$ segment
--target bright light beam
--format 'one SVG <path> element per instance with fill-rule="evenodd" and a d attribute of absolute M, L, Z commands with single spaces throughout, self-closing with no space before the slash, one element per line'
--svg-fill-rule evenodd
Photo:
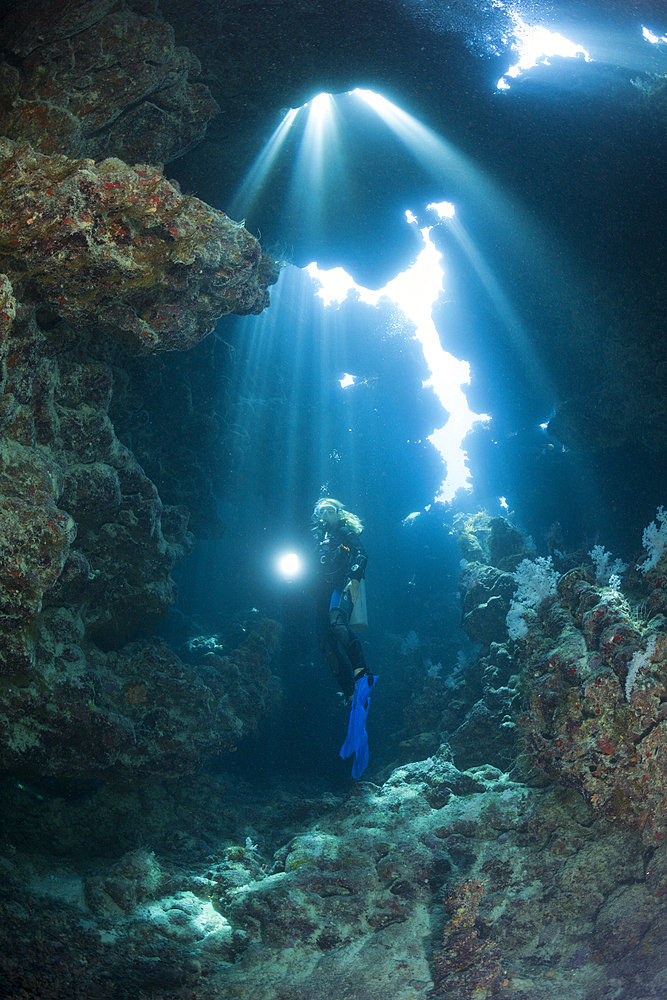
<path fill-rule="evenodd" d="M 303 570 L 302 561 L 296 553 L 285 553 L 277 559 L 277 567 L 279 572 L 284 579 L 289 582 L 300 576 Z"/>
<path fill-rule="evenodd" d="M 494 274 L 473 242 L 459 219 L 445 216 L 449 230 L 473 267 L 493 304 L 497 314 L 502 321 L 510 336 L 516 352 L 533 383 L 538 385 L 543 379 L 543 371 L 537 355 L 519 317 L 515 311 Z M 429 204 L 428 208 L 437 210 L 439 206 Z"/>
<path fill-rule="evenodd" d="M 515 256 L 533 271 L 538 272 L 549 258 L 549 248 L 536 229 L 534 220 L 528 218 L 487 175 L 453 145 L 382 96 L 367 90 L 357 89 L 351 92 L 365 102 L 377 113 L 415 159 L 446 189 L 458 188 L 467 203 L 488 220 L 488 225 L 500 229 L 505 249 L 513 247 Z M 531 234 L 530 240 L 525 236 Z"/>
<path fill-rule="evenodd" d="M 295 218 L 301 217 L 304 223 L 316 226 L 323 215 L 329 193 L 327 186 L 324 182 L 326 177 L 340 175 L 337 165 L 340 155 L 337 129 L 334 114 L 334 103 L 332 95 L 323 93 L 313 98 L 306 106 L 308 113 L 305 129 L 298 150 L 289 186 L 288 197 L 291 211 Z M 308 217 L 304 219 L 304 208 Z"/>
<path fill-rule="evenodd" d="M 436 177 L 454 174 L 462 178 L 464 169 L 462 164 L 457 161 L 457 151 L 453 146 L 437 135 L 412 116 L 381 95 L 369 90 L 358 88 L 350 92 L 367 103 L 404 144 L 416 159 Z"/>
<path fill-rule="evenodd" d="M 230 210 L 234 217 L 240 207 L 243 214 L 248 214 L 261 192 L 276 161 L 290 129 L 301 109 L 289 109 L 252 165 L 233 201 Z"/>
<path fill-rule="evenodd" d="M 451 415 L 446 425 L 431 436 L 434 445 L 447 454 L 448 476 L 438 499 L 450 499 L 458 488 L 468 483 L 460 441 L 476 421 L 489 419 L 484 415 L 471 414 L 461 387 L 469 382 L 469 366 L 442 351 L 431 317 L 431 309 L 442 287 L 442 273 L 428 227 L 419 231 L 415 217 L 408 214 L 408 220 L 421 236 L 425 246 L 412 269 L 394 278 L 383 290 L 373 292 L 358 285 L 340 268 L 321 273 L 313 263 L 306 270 L 324 286 L 319 291 L 326 304 L 340 300 L 354 287 L 362 300 L 374 305 L 382 295 L 389 296 L 416 325 L 431 374 L 429 381 Z M 404 145 L 408 153 L 446 190 L 458 190 L 475 213 L 485 220 L 487 230 L 497 232 L 496 240 L 529 274 L 541 274 L 554 251 L 530 220 L 483 171 L 451 144 L 381 95 L 359 88 L 351 94 L 368 105 Z M 306 105 L 307 117 L 293 166 L 288 195 L 288 213 L 298 220 L 302 232 L 317 228 L 334 201 L 346 204 L 340 192 L 346 178 L 336 115 L 340 112 L 331 94 L 320 94 Z M 508 326 L 530 370 L 538 368 L 515 312 L 484 260 L 446 203 L 433 207 L 452 222 L 452 232 L 476 270 L 504 323 Z M 289 123 L 295 120 L 288 115 L 255 165 L 251 187 L 263 184 L 279 150 Z M 336 194 L 332 193 L 331 178 L 336 178 Z M 330 290 L 335 279 L 335 291 Z"/>
<path fill-rule="evenodd" d="M 470 382 L 470 371 L 468 363 L 457 359 L 443 350 L 432 317 L 432 307 L 442 287 L 443 273 L 440 264 L 440 255 L 430 238 L 430 228 L 419 229 L 424 245 L 413 266 L 399 274 L 380 290 L 371 290 L 359 285 L 341 268 L 321 270 L 312 262 L 306 269 L 320 285 L 317 293 L 328 306 L 343 300 L 349 289 L 355 289 L 363 302 L 376 306 L 380 298 L 390 298 L 417 327 L 415 336 L 422 344 L 425 359 L 431 374 L 423 384 L 432 388 L 450 414 L 444 427 L 435 430 L 429 439 L 440 453 L 447 465 L 447 474 L 436 500 L 451 501 L 459 488 L 469 488 L 470 484 L 461 442 L 476 422 L 491 419 L 487 416 L 470 412 L 462 387 Z M 409 222 L 415 217 L 410 213 L 406 213 Z"/>
<path fill-rule="evenodd" d="M 497 84 L 498 89 L 503 90 L 509 89 L 507 78 L 516 78 L 539 63 L 547 66 L 549 57 L 558 56 L 572 59 L 582 54 L 586 62 L 592 61 L 588 52 L 580 45 L 570 41 L 558 32 L 552 32 L 541 26 L 529 26 L 515 11 L 511 15 L 515 25 L 515 43 L 513 47 L 518 51 L 519 59 L 517 63 L 510 67 Z"/>

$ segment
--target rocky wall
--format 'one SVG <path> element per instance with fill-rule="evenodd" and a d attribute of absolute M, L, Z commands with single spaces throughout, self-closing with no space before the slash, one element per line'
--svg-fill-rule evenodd
<path fill-rule="evenodd" d="M 5 97 L 0 121 L 0 251 L 0 533 L 0 768 L 25 775 L 135 777 L 161 770 L 180 774 L 213 752 L 231 748 L 278 696 L 267 666 L 277 637 L 275 622 L 257 627 L 246 651 L 228 649 L 216 665 L 186 664 L 156 641 L 125 651 L 127 641 L 150 634 L 177 598 L 170 570 L 190 548 L 189 511 L 180 499 L 169 507 L 127 443 L 120 442 L 114 422 L 124 423 L 127 354 L 187 350 L 203 340 L 225 314 L 257 314 L 269 304 L 267 287 L 278 278 L 278 268 L 244 227 L 168 182 L 159 167 L 127 165 L 120 157 L 163 163 L 199 139 L 216 107 L 205 88 L 193 81 L 199 65 L 187 50 L 174 47 L 173 34 L 152 3 L 78 3 L 70 0 L 4 16 L 5 55 L 0 65 Z"/>
<path fill-rule="evenodd" d="M 0 139 L 0 184 L 3 195 L 0 211 L 0 265 L 22 293 L 47 305 L 59 316 L 79 326 L 95 322 L 121 339 L 130 351 L 186 350 L 211 332 L 221 315 L 259 313 L 269 304 L 267 286 L 277 280 L 279 268 L 262 253 L 258 242 L 240 225 L 195 198 L 185 197 L 155 169 L 146 166 L 130 167 L 115 159 L 96 162 L 39 154 L 28 145 Z"/>
<path fill-rule="evenodd" d="M 536 601 L 534 611 L 525 613 L 526 636 L 510 641 L 506 619 L 518 581 L 501 567 L 511 567 L 527 556 L 526 567 L 535 554 L 528 552 L 518 532 L 509 533 L 501 520 L 481 514 L 460 519 L 459 540 L 464 555 L 461 574 L 462 628 L 482 645 L 476 662 L 483 695 L 458 730 L 447 737 L 456 759 L 474 763 L 475 741 L 482 741 L 487 758 L 500 763 L 522 753 L 551 779 L 577 789 L 596 812 L 608 820 L 637 831 L 651 848 L 664 842 L 667 825 L 667 727 L 667 580 L 664 557 L 644 573 L 642 562 L 622 569 L 623 581 L 612 575 L 608 583 L 601 582 L 585 554 L 554 550 L 556 592 Z M 499 538 L 512 539 L 510 550 L 499 556 L 494 544 Z"/>
<path fill-rule="evenodd" d="M 532 758 L 553 778 L 577 788 L 599 814 L 638 831 L 648 846 L 664 842 L 667 826 L 667 709 L 667 595 L 664 572 L 652 569 L 643 580 L 634 570 L 628 583 L 631 602 L 616 589 L 595 585 L 593 576 L 584 567 L 567 573 L 558 582 L 558 599 L 541 609 L 539 620 L 531 626 L 526 640 L 524 676 L 528 707 L 521 723 Z M 634 682 L 628 683 L 628 671 L 636 655 L 641 665 Z"/>
<path fill-rule="evenodd" d="M 137 355 L 131 358 L 121 351 L 110 361 L 114 374 L 114 390 L 109 413 L 119 438 L 132 452 L 157 489 L 163 501 L 172 506 L 185 506 L 190 513 L 189 528 L 197 538 L 222 537 L 225 527 L 219 513 L 219 501 L 229 490 L 232 463 L 230 441 L 234 433 L 230 405 L 233 394 L 230 385 L 236 353 L 215 334 L 186 353 L 156 352 L 149 356 Z"/>
<path fill-rule="evenodd" d="M 135 777 L 148 773 L 189 770 L 211 753 L 233 747 L 277 698 L 277 687 L 267 668 L 277 635 L 275 624 L 257 625 L 246 651 L 227 650 L 210 665 L 201 661 L 185 666 L 174 653 L 155 643 L 124 650 L 127 640 L 154 629 L 176 599 L 170 571 L 191 545 L 187 508 L 163 506 L 157 491 L 128 448 L 120 443 L 107 413 L 114 387 L 113 349 L 100 351 L 95 328 L 75 329 L 68 324 L 27 305 L 5 302 L 5 316 L 15 315 L 5 342 L 7 362 L 1 406 L 0 482 L 2 518 L 0 560 L 0 769 L 24 775 Z"/>
<path fill-rule="evenodd" d="M 208 122 L 220 111 L 207 86 L 200 79 L 201 67 L 196 57 L 185 47 L 175 45 L 173 28 L 161 18 L 156 2 L 127 3 L 116 0 L 95 0 L 83 3 L 67 0 L 59 3 L 43 2 L 27 6 L 17 5 L 3 25 L 4 58 L 0 59 L 0 78 L 4 99 L 0 114 L 0 134 L 22 141 L 26 140 L 43 153 L 100 159 L 113 155 L 127 162 L 165 163 L 183 154 L 203 138 Z"/>

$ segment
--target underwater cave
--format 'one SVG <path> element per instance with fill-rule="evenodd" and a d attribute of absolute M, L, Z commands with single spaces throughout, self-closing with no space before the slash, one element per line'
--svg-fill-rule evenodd
<path fill-rule="evenodd" d="M 352 0 L 46 0 L 0 10 L 0 793 L 0 996 L 12 1000 L 211 1000 L 215 998 L 401 1000 L 663 1000 L 667 995 L 667 794 L 666 227 L 667 15 L 664 3 Z"/>

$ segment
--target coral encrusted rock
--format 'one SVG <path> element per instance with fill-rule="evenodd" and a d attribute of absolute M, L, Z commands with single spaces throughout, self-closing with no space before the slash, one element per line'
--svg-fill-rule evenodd
<path fill-rule="evenodd" d="M 214 751 L 228 750 L 278 696 L 268 681 L 246 707 L 247 686 L 239 670 L 205 680 L 173 655 L 157 654 L 138 673 L 120 682 L 128 657 L 112 652 L 139 635 L 150 634 L 177 597 L 170 571 L 191 545 L 188 510 L 181 504 L 167 507 L 130 449 L 119 441 L 108 413 L 116 379 L 122 380 L 122 348 L 136 353 L 187 349 L 206 336 L 223 313 L 259 313 L 268 302 L 267 285 L 278 276 L 275 266 L 242 227 L 195 199 L 185 198 L 152 167 L 131 168 L 115 159 L 96 163 L 40 154 L 27 145 L 0 139 L 0 269 L 4 271 L 0 293 L 0 767 L 22 775 L 89 776 L 182 773 Z M 242 691 L 238 714 L 233 706 L 239 685 Z"/>
<path fill-rule="evenodd" d="M 75 522 L 69 514 L 55 506 L 62 482 L 61 470 L 47 452 L 34 454 L 26 445 L 4 438 L 0 443 L 0 673 L 21 672 L 35 661 L 35 617 L 41 609 L 45 593 L 53 587 L 62 571 L 76 535 Z"/>
<path fill-rule="evenodd" d="M 656 1000 L 665 996 L 667 845 L 647 850 L 637 833 L 601 819 L 572 789 L 527 787 L 488 766 L 460 773 L 441 751 L 429 759 L 396 769 L 381 788 L 361 781 L 342 801 L 325 792 L 313 800 L 277 785 L 273 792 L 240 781 L 237 770 L 223 776 L 198 771 L 189 779 L 100 788 L 73 801 L 7 782 L 0 824 L 0 972 L 13 996 L 26 995 L 68 1000 L 77 995 L 103 1000 L 112 984 L 129 996 L 187 1000 L 321 1000 L 328 997 L 361 1000 L 593 1000 Z"/>
<path fill-rule="evenodd" d="M 207 87 L 200 82 L 200 62 L 187 48 L 175 46 L 173 28 L 159 16 L 155 2 L 142 3 L 138 12 L 115 0 L 61 0 L 57 3 L 42 0 L 35 4 L 19 4 L 3 26 L 3 45 L 8 61 L 0 59 L 0 84 L 4 99 L 0 112 L 0 133 L 15 139 L 26 139 L 46 154 L 84 155 L 99 159 L 113 154 L 128 162 L 165 163 L 181 155 L 202 139 L 208 123 L 220 110 Z"/>
<path fill-rule="evenodd" d="M 224 657 L 206 658 L 194 665 L 184 664 L 175 653 L 156 641 L 139 642 L 106 654 L 86 643 L 81 617 L 66 607 L 51 607 L 40 618 L 36 641 L 36 661 L 18 677 L 5 678 L 0 686 L 0 770 L 33 780 L 45 777 L 88 780 L 94 778 L 129 781 L 151 776 L 172 777 L 196 770 L 211 754 L 233 750 L 243 736 L 254 729 L 269 705 L 279 698 L 279 685 L 269 668 L 270 657 L 277 644 L 280 628 L 272 619 L 260 621 L 244 643 Z"/>
<path fill-rule="evenodd" d="M 0 599 L 4 614 L 0 619 L 0 666 L 10 674 L 32 659 L 34 617 L 46 602 L 76 608 L 83 618 L 88 634 L 107 643 L 127 641 L 139 623 L 150 627 L 172 604 L 176 594 L 170 571 L 192 542 L 187 530 L 187 512 L 166 511 L 152 482 L 148 479 L 130 451 L 118 441 L 107 411 L 114 387 L 111 367 L 92 355 L 93 333 L 78 333 L 62 321 L 45 328 L 38 324 L 34 309 L 20 303 L 7 340 L 8 366 L 0 406 L 0 504 L 5 514 L 0 529 Z M 11 667 L 5 650 L 25 637 L 26 653 Z M 169 521 L 168 539 L 162 531 L 162 516 Z"/>
<path fill-rule="evenodd" d="M 185 197 L 155 168 L 145 166 L 130 167 L 115 158 L 99 162 L 39 154 L 26 143 L 18 144 L 5 139 L 0 141 L 0 266 L 22 293 L 49 305 L 59 316 L 79 326 L 97 322 L 123 341 L 128 351 L 185 350 L 209 334 L 222 314 L 259 314 L 269 303 L 267 287 L 278 279 L 278 265 L 263 254 L 257 240 L 223 213 L 192 197 Z"/>
<path fill-rule="evenodd" d="M 210 753 L 230 750 L 278 698 L 278 685 L 268 666 L 277 638 L 277 626 L 269 622 L 257 627 L 236 651 L 187 665 L 163 646 L 146 641 L 127 647 L 125 643 L 156 628 L 177 595 L 170 571 L 192 543 L 185 506 L 164 506 L 156 488 L 128 448 L 119 441 L 108 413 L 117 368 L 108 363 L 121 349 L 96 338 L 96 327 L 76 330 L 64 322 L 21 303 L 16 307 L 6 298 L 4 351 L 7 361 L 0 404 L 0 770 L 35 779 L 42 776 L 78 778 L 178 774 L 198 766 Z"/>
<path fill-rule="evenodd" d="M 188 350 L 206 338 L 222 315 L 257 315 L 269 304 L 268 287 L 278 278 L 278 267 L 244 227 L 166 180 L 160 167 L 198 143 L 219 108 L 202 82 L 197 57 L 176 43 L 154 0 L 40 0 L 1 12 L 0 119 L 0 767 L 24 776 L 92 777 L 184 772 L 212 752 L 230 749 L 279 695 L 267 667 L 271 642 L 210 669 L 204 665 L 185 666 L 176 655 L 149 641 L 141 655 L 125 644 L 152 634 L 177 597 L 171 570 L 192 544 L 190 513 L 180 492 L 166 504 L 144 461 L 115 430 L 129 421 L 122 392 L 113 393 L 127 381 L 128 356 Z M 202 504 L 211 521 L 216 502 L 211 493 Z"/>
<path fill-rule="evenodd" d="M 526 635 L 524 681 L 528 709 L 522 721 L 527 747 L 536 762 L 553 778 L 580 789 L 588 802 L 601 815 L 639 830 L 646 845 L 663 844 L 667 835 L 667 621 L 667 592 L 665 576 L 652 570 L 645 581 L 634 581 L 643 588 L 645 598 L 637 615 L 617 589 L 592 585 L 589 573 L 583 568 L 573 570 L 558 581 L 558 601 L 541 611 Z M 628 668 L 636 653 L 643 668 L 632 685 L 627 684 Z"/>

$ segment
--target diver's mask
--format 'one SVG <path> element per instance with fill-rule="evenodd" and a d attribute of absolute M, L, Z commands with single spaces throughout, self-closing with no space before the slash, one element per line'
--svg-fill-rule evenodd
<path fill-rule="evenodd" d="M 339 510 L 334 504 L 327 502 L 322 502 L 315 505 L 311 520 L 319 525 L 326 526 L 331 524 L 331 518 L 339 516 Z"/>

